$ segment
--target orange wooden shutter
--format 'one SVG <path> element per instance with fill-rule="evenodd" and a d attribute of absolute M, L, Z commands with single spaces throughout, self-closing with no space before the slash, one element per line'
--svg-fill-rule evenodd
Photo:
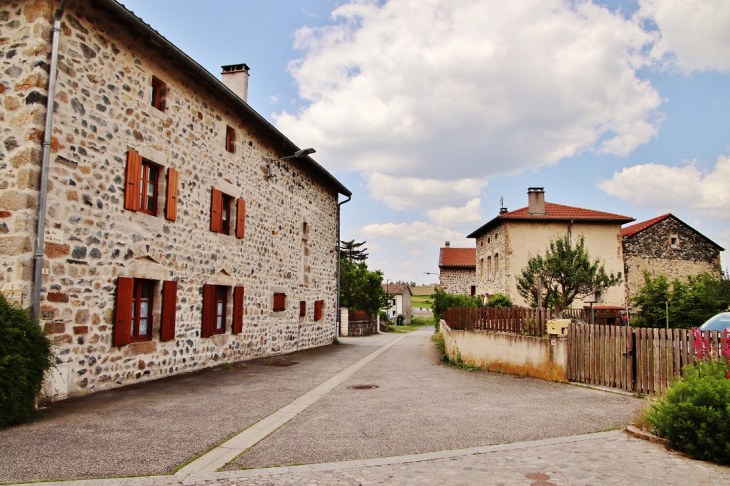
<path fill-rule="evenodd" d="M 214 188 L 212 190 L 211 217 L 211 231 L 216 232 L 221 232 L 222 214 L 222 205 L 223 203 L 222 192 Z"/>
<path fill-rule="evenodd" d="M 133 152 L 128 152 L 126 179 L 125 200 L 124 209 L 139 210 L 140 187 L 141 181 L 142 156 Z"/>
<path fill-rule="evenodd" d="M 166 207 L 166 219 L 172 221 L 176 221 L 177 209 L 178 187 L 178 171 L 173 168 L 168 168 L 167 184 Z"/>
<path fill-rule="evenodd" d="M 306 301 L 300 301 L 300 311 L 299 316 L 301 317 L 305 317 L 306 315 Z"/>
<path fill-rule="evenodd" d="M 245 200 L 239 198 L 237 201 L 236 214 L 237 212 L 236 233 L 236 238 L 243 239 L 245 235 L 245 227 L 246 205 Z"/>
<path fill-rule="evenodd" d="M 232 334 L 238 334 L 242 332 L 243 325 L 244 303 L 244 287 L 238 286 L 234 288 L 234 300 L 233 313 Z"/>
<path fill-rule="evenodd" d="M 321 319 L 322 309 L 322 301 L 315 301 L 314 315 L 314 319 L 316 320 L 320 320 Z"/>
<path fill-rule="evenodd" d="M 176 310 L 177 298 L 177 281 L 165 281 L 163 284 L 163 295 L 162 312 L 160 334 L 160 341 L 166 341 L 173 340 L 175 336 Z"/>
<path fill-rule="evenodd" d="M 113 344 L 116 346 L 122 346 L 130 343 L 131 324 L 133 300 L 134 279 L 129 277 L 118 277 L 117 282 L 117 289 L 113 338 Z"/>
<path fill-rule="evenodd" d="M 205 284 L 203 290 L 203 299 L 202 322 L 201 337 L 208 337 L 212 335 L 213 325 L 213 319 L 215 318 L 216 298 L 216 285 Z"/>

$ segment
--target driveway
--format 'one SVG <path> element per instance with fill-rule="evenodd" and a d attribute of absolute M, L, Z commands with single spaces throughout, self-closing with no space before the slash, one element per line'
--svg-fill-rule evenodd
<path fill-rule="evenodd" d="M 639 399 L 568 385 L 492 373 L 466 371 L 438 364 L 437 354 L 429 339 L 433 328 L 407 335 L 227 466 L 226 470 L 277 465 L 302 464 L 382 457 L 558 437 L 610 429 L 626 425 L 633 413 L 645 404 Z M 244 366 L 205 371 L 56 403 L 32 423 L 0 431 L 0 482 L 12 482 L 174 473 L 175 469 L 276 411 L 402 335 L 383 334 L 361 338 L 342 338 L 343 345 L 303 351 L 283 356 L 246 362 Z"/>

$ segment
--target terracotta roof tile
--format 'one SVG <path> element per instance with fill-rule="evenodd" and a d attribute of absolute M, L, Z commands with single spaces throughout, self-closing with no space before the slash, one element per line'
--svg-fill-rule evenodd
<path fill-rule="evenodd" d="M 631 221 L 633 218 L 617 214 L 598 211 L 563 205 L 547 202 L 545 202 L 545 214 L 530 214 L 527 207 L 526 207 L 500 215 L 499 218 L 511 218 L 548 219 L 579 219 L 602 220 L 620 220 Z"/>
<path fill-rule="evenodd" d="M 381 284 L 382 288 L 387 292 L 394 295 L 403 295 L 404 290 L 408 290 L 412 296 L 412 292 L 408 284 L 390 283 Z"/>
<path fill-rule="evenodd" d="M 626 227 L 622 229 L 622 236 L 626 237 L 631 236 L 663 220 L 672 215 L 671 212 L 663 215 L 650 219 L 646 221 L 634 224 Z"/>
<path fill-rule="evenodd" d="M 441 248 L 439 262 L 439 267 L 467 267 L 476 268 L 476 248 Z"/>

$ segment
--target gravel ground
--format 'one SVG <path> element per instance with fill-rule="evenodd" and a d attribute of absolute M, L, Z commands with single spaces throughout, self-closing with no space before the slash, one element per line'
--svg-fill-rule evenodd
<path fill-rule="evenodd" d="M 627 424 L 634 412 L 646 405 L 644 400 L 570 385 L 484 372 L 470 372 L 439 364 L 436 352 L 429 340 L 432 330 L 412 333 L 307 410 L 226 467 L 228 469 L 327 462 L 381 457 L 566 436 L 615 428 Z M 347 388 L 357 384 L 378 385 L 377 389 L 359 390 Z"/>
<path fill-rule="evenodd" d="M 358 345 L 329 346 L 266 359 L 245 362 L 245 367 L 219 368 L 57 402 L 31 423 L 0 431 L 0 482 L 13 482 L 171 473 L 179 466 L 285 405 L 397 336 L 380 335 L 369 338 L 350 339 Z M 270 366 L 281 361 L 299 363 L 288 367 Z"/>

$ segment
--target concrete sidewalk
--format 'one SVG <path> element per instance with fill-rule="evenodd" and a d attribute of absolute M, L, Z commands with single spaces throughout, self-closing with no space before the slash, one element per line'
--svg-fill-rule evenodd
<path fill-rule="evenodd" d="M 456 483 L 477 473 L 454 473 L 455 462 L 465 461 L 463 472 L 488 467 L 490 477 L 505 477 L 505 484 L 522 484 L 510 462 L 543 465 L 546 453 L 559 455 L 573 444 L 582 443 L 563 460 L 565 467 L 551 472 L 572 477 L 587 463 L 582 455 L 605 449 L 610 451 L 597 459 L 609 469 L 616 467 L 614 445 L 648 450 L 673 464 L 678 460 L 697 475 L 704 466 L 615 432 L 574 437 L 579 434 L 623 426 L 643 400 L 573 386 L 482 372 L 470 372 L 438 364 L 430 330 L 402 335 L 385 334 L 363 338 L 342 338 L 344 344 L 249 362 L 243 367 L 210 371 L 98 394 L 59 404 L 33 423 L 0 432 L 0 482 L 10 482 L 170 473 L 190 459 L 200 457 L 173 476 L 93 481 L 89 484 L 353 484 L 353 477 L 377 481 L 440 484 L 429 479 L 451 475 L 449 482 Z M 241 468 L 313 464 L 309 466 L 246 470 Z M 474 482 L 485 485 L 483 474 Z M 211 472 L 224 465 L 227 472 Z M 226 439 L 239 436 L 226 446 Z"/>

